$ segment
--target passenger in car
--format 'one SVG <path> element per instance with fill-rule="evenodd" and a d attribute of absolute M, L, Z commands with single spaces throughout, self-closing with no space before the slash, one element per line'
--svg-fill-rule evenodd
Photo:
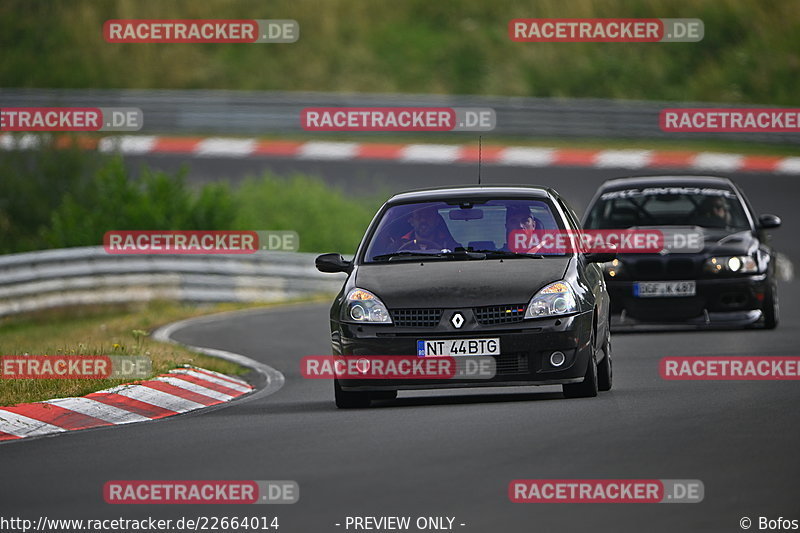
<path fill-rule="evenodd" d="M 720 197 L 710 197 L 705 199 L 700 209 L 700 225 L 710 227 L 726 227 L 730 225 L 732 218 L 727 199 Z"/>

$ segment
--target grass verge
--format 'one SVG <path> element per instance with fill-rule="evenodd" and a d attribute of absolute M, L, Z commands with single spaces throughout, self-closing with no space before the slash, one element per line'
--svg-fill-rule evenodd
<path fill-rule="evenodd" d="M 170 302 L 157 301 L 140 304 L 105 306 L 88 306 L 56 309 L 0 319 L 0 355 L 145 355 L 151 358 L 154 376 L 185 364 L 190 364 L 231 375 L 245 374 L 249 369 L 233 363 L 194 352 L 178 345 L 156 342 L 147 335 L 151 330 L 171 322 L 211 313 L 283 304 L 288 302 L 265 304 L 222 304 L 207 306 L 192 306 Z M 80 396 L 125 383 L 131 380 L 41 379 L 0 379 L 0 405 L 4 406 L 64 397 Z M 322 299 L 315 297 L 294 301 L 316 301 Z"/>

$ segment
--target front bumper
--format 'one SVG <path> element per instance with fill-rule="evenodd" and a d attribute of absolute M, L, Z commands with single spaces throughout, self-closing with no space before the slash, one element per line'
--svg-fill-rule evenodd
<path fill-rule="evenodd" d="M 634 296 L 634 281 L 606 279 L 612 307 L 612 327 L 616 330 L 649 328 L 653 326 L 662 326 L 668 329 L 675 326 L 687 326 L 701 328 L 727 327 L 732 328 L 745 327 L 759 323 L 763 316 L 764 296 L 769 287 L 768 277 L 764 274 L 746 276 L 712 279 L 696 279 L 696 295 L 688 297 L 641 298 Z"/>
<path fill-rule="evenodd" d="M 417 340 L 488 338 L 500 338 L 500 356 L 494 356 L 496 363 L 496 375 L 490 379 L 397 379 L 389 380 L 337 379 L 343 390 L 359 391 L 378 390 L 400 390 L 539 385 L 574 383 L 582 381 L 589 361 L 592 320 L 592 312 L 587 312 L 565 317 L 529 320 L 494 326 L 480 326 L 469 310 L 447 309 L 439 326 L 428 328 L 405 328 L 390 326 L 339 323 L 332 334 L 333 353 L 346 356 L 357 355 L 382 356 L 417 355 Z M 562 351 L 566 357 L 565 363 L 556 369 L 549 364 L 549 355 L 555 351 Z M 465 317 L 463 328 L 455 329 L 450 326 L 449 319 L 454 311 L 460 311 Z"/>

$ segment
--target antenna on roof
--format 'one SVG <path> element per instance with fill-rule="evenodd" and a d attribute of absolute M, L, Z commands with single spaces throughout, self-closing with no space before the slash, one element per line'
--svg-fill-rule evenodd
<path fill-rule="evenodd" d="M 479 136 L 479 151 L 478 156 L 479 154 L 478 167 L 478 185 L 482 184 L 481 183 L 481 175 L 482 153 L 482 136 Z"/>

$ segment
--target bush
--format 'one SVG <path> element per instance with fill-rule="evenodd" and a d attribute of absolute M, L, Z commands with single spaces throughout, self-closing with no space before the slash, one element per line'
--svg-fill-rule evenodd
<path fill-rule="evenodd" d="M 172 176 L 161 172 L 153 172 L 144 167 L 141 177 L 135 180 L 129 177 L 121 159 L 115 157 L 96 173 L 93 180 L 76 192 L 66 193 L 61 204 L 52 214 L 50 226 L 43 231 L 42 240 L 48 247 L 59 248 L 86 245 L 97 245 L 101 243 L 105 232 L 111 230 L 212 230 L 229 228 L 236 214 L 231 193 L 225 185 L 215 184 L 205 186 L 195 195 L 187 188 L 183 175 Z"/>
<path fill-rule="evenodd" d="M 251 178 L 243 182 L 234 193 L 237 213 L 234 225 L 237 230 L 293 230 L 298 232 L 300 239 L 300 251 L 354 253 L 356 248 L 380 202 L 349 197 L 343 192 L 326 184 L 320 179 L 298 174 L 285 179 L 267 173 L 260 178 Z"/>
<path fill-rule="evenodd" d="M 38 137 L 40 147 L 36 150 L 0 151 L 0 233 L 3 237 L 0 241 L 0 253 L 20 252 L 47 247 L 41 239 L 41 234 L 50 223 L 51 214 L 62 202 L 68 191 L 84 190 L 92 182 L 92 176 L 103 163 L 102 159 L 88 157 L 82 150 L 74 147 L 57 149 L 49 136 Z"/>
<path fill-rule="evenodd" d="M 0 249 L 0 253 L 13 253 L 48 248 L 101 245 L 105 232 L 112 230 L 293 230 L 300 235 L 300 251 L 334 251 L 353 253 L 379 202 L 351 197 L 317 178 L 299 174 L 284 178 L 270 174 L 248 179 L 235 189 L 225 182 L 208 184 L 196 189 L 188 185 L 183 174 L 173 175 L 144 168 L 138 178 L 131 177 L 121 159 L 72 149 L 56 150 L 44 136 L 38 150 L 0 152 L 0 230 L 4 235 Z"/>

